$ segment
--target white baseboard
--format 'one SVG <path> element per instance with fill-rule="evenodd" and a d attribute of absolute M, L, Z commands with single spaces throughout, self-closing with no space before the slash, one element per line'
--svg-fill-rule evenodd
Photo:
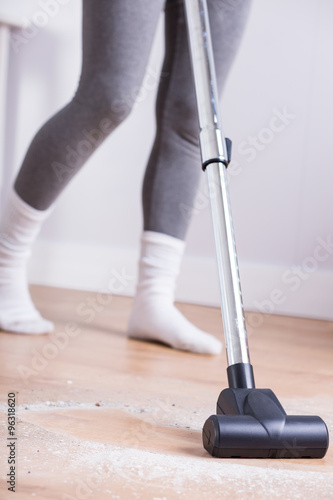
<path fill-rule="evenodd" d="M 108 291 L 121 295 L 134 296 L 137 275 L 138 251 L 82 244 L 60 244 L 40 240 L 36 243 L 29 268 L 29 279 L 31 283 L 57 287 L 94 291 Z M 303 270 L 300 276 L 293 275 L 293 269 L 288 267 L 239 262 L 245 310 L 295 316 L 333 320 L 333 273 L 322 271 L 308 273 Z M 185 255 L 178 284 L 176 299 L 180 301 L 211 306 L 220 306 L 220 301 L 215 259 Z"/>

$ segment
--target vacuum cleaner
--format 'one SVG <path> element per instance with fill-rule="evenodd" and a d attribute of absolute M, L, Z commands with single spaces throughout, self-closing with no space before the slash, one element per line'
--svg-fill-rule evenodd
<path fill-rule="evenodd" d="M 225 138 L 222 131 L 208 11 L 206 0 L 185 0 L 186 17 L 190 51 L 195 87 L 200 130 L 200 142 L 202 165 L 208 179 L 221 297 L 221 306 L 228 363 L 227 373 L 229 387 L 222 391 L 217 402 L 217 414 L 209 417 L 204 424 L 202 437 L 204 447 L 212 456 L 222 458 L 323 458 L 328 448 L 328 430 L 323 420 L 317 416 L 288 416 L 274 393 L 269 389 L 261 389 L 255 388 L 253 369 L 250 360 L 232 221 L 227 182 L 226 169 L 230 161 L 231 141 Z"/>

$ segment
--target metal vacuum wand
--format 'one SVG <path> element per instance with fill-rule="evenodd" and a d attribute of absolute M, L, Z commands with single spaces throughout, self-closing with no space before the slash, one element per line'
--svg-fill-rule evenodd
<path fill-rule="evenodd" d="M 254 387 L 254 382 L 251 376 L 250 362 L 239 275 L 226 174 L 226 168 L 230 160 L 226 141 L 222 132 L 219 108 L 219 103 L 208 14 L 206 0 L 185 0 L 190 48 L 198 108 L 200 132 L 200 143 L 203 168 L 207 173 L 213 223 L 221 297 L 221 305 L 228 364 L 231 366 L 242 363 L 247 365 L 246 383 L 246 387 Z"/>

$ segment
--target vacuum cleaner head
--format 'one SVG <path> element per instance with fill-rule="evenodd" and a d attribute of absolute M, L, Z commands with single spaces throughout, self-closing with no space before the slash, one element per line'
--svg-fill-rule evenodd
<path fill-rule="evenodd" d="M 257 389 L 229 388 L 222 391 L 217 402 L 217 415 L 210 416 L 205 423 L 203 429 L 203 446 L 213 457 L 226 458 L 323 458 L 328 448 L 328 430 L 323 420 L 317 416 L 288 416 L 273 392 L 269 389 Z"/>

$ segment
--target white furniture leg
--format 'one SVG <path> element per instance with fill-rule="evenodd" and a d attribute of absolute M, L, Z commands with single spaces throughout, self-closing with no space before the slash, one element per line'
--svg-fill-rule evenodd
<path fill-rule="evenodd" d="M 9 53 L 10 31 L 13 28 L 19 28 L 23 26 L 15 20 L 10 19 L 0 16 L 0 193 L 1 195 L 4 167 L 5 137 L 5 123 L 7 99 L 6 95 L 7 85 L 8 71 Z"/>

